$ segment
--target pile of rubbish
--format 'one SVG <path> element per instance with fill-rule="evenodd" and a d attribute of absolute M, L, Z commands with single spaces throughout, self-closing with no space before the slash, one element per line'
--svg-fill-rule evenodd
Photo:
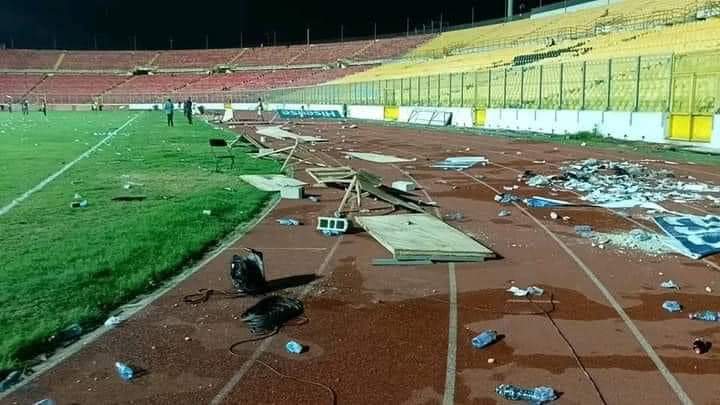
<path fill-rule="evenodd" d="M 670 253 L 677 252 L 676 243 L 669 237 L 653 233 L 640 229 L 634 229 L 628 232 L 620 233 L 604 233 L 592 231 L 591 229 L 586 229 L 582 226 L 578 226 L 575 231 L 579 236 L 591 239 L 594 245 L 603 249 L 607 244 L 621 249 L 636 250 L 644 252 L 651 255 L 660 255 Z"/>
<path fill-rule="evenodd" d="M 720 193 L 720 187 L 695 181 L 692 177 L 688 177 L 688 181 L 678 180 L 672 171 L 666 169 L 656 170 L 635 162 L 588 159 L 583 161 L 572 163 L 562 167 L 560 175 L 550 176 L 537 175 L 528 178 L 527 184 L 533 187 L 551 187 L 563 190 L 574 191 L 583 195 L 582 199 L 591 203 L 599 205 L 625 202 L 630 201 L 657 203 L 667 201 L 681 203 L 706 200 L 717 201 L 720 195 L 714 196 L 709 194 Z"/>

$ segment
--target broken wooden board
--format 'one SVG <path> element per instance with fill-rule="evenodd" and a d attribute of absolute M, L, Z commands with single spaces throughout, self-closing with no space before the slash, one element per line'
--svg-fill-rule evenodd
<path fill-rule="evenodd" d="M 289 139 L 296 140 L 302 142 L 327 142 L 327 139 L 312 136 L 308 136 L 298 135 L 283 129 L 279 126 L 270 126 L 266 127 L 256 127 L 257 131 L 256 132 L 257 134 L 281 140 Z"/>
<path fill-rule="evenodd" d="M 373 153 L 351 152 L 344 152 L 344 154 L 355 158 L 376 163 L 398 163 L 411 162 L 417 159 L 406 159 L 390 155 L 385 155 Z"/>
<path fill-rule="evenodd" d="M 309 168 L 305 171 L 318 183 L 329 183 L 333 182 L 342 183 L 350 183 L 353 177 L 356 173 L 351 167 L 329 167 L 327 168 Z"/>
<path fill-rule="evenodd" d="M 284 188 L 289 187 L 300 187 L 307 184 L 307 183 L 282 175 L 241 175 L 240 178 L 247 183 L 262 191 L 275 192 L 280 191 Z"/>
<path fill-rule="evenodd" d="M 424 212 L 423 208 L 419 206 L 417 201 L 412 201 L 398 194 L 403 193 L 382 185 L 381 181 L 378 177 L 366 172 L 360 172 L 357 176 L 359 187 L 362 190 L 367 192 L 372 195 L 397 207 L 402 207 L 414 212 Z"/>
<path fill-rule="evenodd" d="M 356 217 L 355 221 L 398 260 L 417 260 L 421 258 L 441 258 L 445 261 L 453 261 L 455 257 L 460 261 L 475 260 L 479 261 L 495 257 L 495 253 L 470 237 L 433 216 L 426 214 L 402 214 L 398 215 L 378 216 L 368 216 Z"/>

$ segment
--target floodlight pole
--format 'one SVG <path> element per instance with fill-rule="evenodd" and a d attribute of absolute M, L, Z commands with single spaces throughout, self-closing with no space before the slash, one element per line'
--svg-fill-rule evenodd
<path fill-rule="evenodd" d="M 171 36 L 169 39 L 169 46 L 172 51 L 173 48 L 173 39 Z"/>
<path fill-rule="evenodd" d="M 439 28 L 439 32 L 442 33 L 443 27 L 443 14 L 441 13 L 440 12 Z"/>
<path fill-rule="evenodd" d="M 133 50 L 137 51 L 137 46 L 136 35 L 133 35 Z"/>
<path fill-rule="evenodd" d="M 410 26 L 410 19 L 408 16 L 406 19 L 406 36 L 409 36 Z"/>
<path fill-rule="evenodd" d="M 471 7 L 471 24 L 474 25 L 475 15 L 475 7 Z"/>
<path fill-rule="evenodd" d="M 207 33 L 205 36 L 205 48 L 208 49 L 209 49 L 209 36 Z"/>
<path fill-rule="evenodd" d="M 342 23 L 340 26 L 340 42 L 344 42 L 344 26 Z"/>
<path fill-rule="evenodd" d="M 374 27 L 374 40 L 377 40 L 377 23 L 375 22 L 373 23 Z"/>
<path fill-rule="evenodd" d="M 244 33 L 240 32 L 240 48 L 243 48 L 243 34 Z"/>
<path fill-rule="evenodd" d="M 306 43 L 308 47 L 310 44 L 310 28 L 307 28 L 306 31 Z"/>

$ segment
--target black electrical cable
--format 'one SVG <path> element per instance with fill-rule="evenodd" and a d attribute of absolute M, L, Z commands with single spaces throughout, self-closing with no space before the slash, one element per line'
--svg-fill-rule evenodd
<path fill-rule="evenodd" d="M 196 293 L 187 295 L 183 297 L 183 302 L 190 304 L 197 304 L 205 302 L 209 300 L 212 295 L 221 295 L 226 298 L 231 299 L 244 297 L 249 295 L 243 292 L 227 290 L 201 289 Z"/>
<path fill-rule="evenodd" d="M 253 335 L 261 335 L 269 333 L 281 327 L 287 322 L 302 315 L 304 311 L 303 303 L 297 299 L 279 296 L 270 296 L 262 299 L 254 305 L 246 310 L 241 316 L 241 320 L 247 325 Z"/>

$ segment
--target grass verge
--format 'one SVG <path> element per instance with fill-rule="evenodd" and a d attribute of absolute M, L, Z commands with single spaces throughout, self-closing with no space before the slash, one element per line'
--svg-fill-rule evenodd
<path fill-rule="evenodd" d="M 150 291 L 160 282 L 201 257 L 205 251 L 243 223 L 250 222 L 271 196 L 244 184 L 237 175 L 249 173 L 276 173 L 280 167 L 274 162 L 255 160 L 243 154 L 237 154 L 235 169 L 214 173 L 215 161 L 208 147 L 208 138 L 232 136 L 199 121 L 193 126 L 178 122 L 176 128 L 167 128 L 160 113 L 142 113 L 137 119 L 87 159 L 81 161 L 63 175 L 0 218 L 0 289 L 4 292 L 0 297 L 0 371 L 18 367 L 38 353 L 48 350 L 56 343 L 50 337 L 76 322 L 86 330 L 103 321 L 110 311 L 138 295 Z M 58 169 L 57 159 L 71 160 L 88 148 L 74 148 L 75 138 L 90 139 L 120 126 L 133 114 L 123 113 L 102 113 L 103 119 L 89 113 L 50 114 L 50 120 L 66 123 L 43 131 L 36 131 L 30 123 L 3 134 L 10 142 L 32 137 L 49 152 L 35 156 L 42 173 L 26 172 L 31 181 L 20 177 L 12 193 L 21 193 Z M 4 155 L 6 167 L 13 173 L 21 173 L 26 162 L 24 153 Z M 89 202 L 87 208 L 70 208 L 76 192 Z M 118 202 L 113 197 L 145 197 L 142 201 Z M 88 129 L 89 135 L 68 130 L 75 127 Z"/>

